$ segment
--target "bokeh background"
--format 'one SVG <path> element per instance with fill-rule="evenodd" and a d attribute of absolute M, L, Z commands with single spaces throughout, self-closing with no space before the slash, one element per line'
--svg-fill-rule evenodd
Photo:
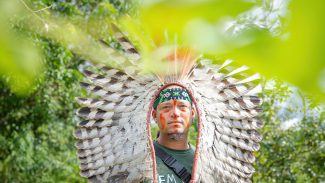
<path fill-rule="evenodd" d="M 253 178 L 253 182 L 325 182 L 325 114 L 324 110 L 325 94 L 325 28 L 324 24 L 325 14 L 325 1 L 315 0 L 306 1 L 298 0 L 293 1 L 283 0 L 175 0 L 155 1 L 143 0 L 139 1 L 123 0 L 13 0 L 0 2 L 0 178 L 1 182 L 87 182 L 79 174 L 78 163 L 75 150 L 73 132 L 79 120 L 74 113 L 78 107 L 74 97 L 87 95 L 79 86 L 78 82 L 83 80 L 80 70 L 88 66 L 89 61 L 99 63 L 112 64 L 104 48 L 98 44 L 98 40 L 103 40 L 112 47 L 121 49 L 109 30 L 111 21 L 121 28 L 140 50 L 145 68 L 150 69 L 155 63 L 153 53 L 157 47 L 162 48 L 176 43 L 186 47 L 194 48 L 206 57 L 222 62 L 227 59 L 233 59 L 237 65 L 247 65 L 255 72 L 259 72 L 263 75 L 261 96 L 264 100 L 262 119 L 264 126 L 260 131 L 264 137 L 255 163 L 256 171 Z M 195 144 L 196 129 L 194 124 L 191 133 L 191 142 Z M 157 129 L 153 126 L 153 135 Z"/>

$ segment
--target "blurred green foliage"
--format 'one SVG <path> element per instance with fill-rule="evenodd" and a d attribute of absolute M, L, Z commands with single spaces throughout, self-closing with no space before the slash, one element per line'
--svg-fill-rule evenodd
<path fill-rule="evenodd" d="M 3 80 L 11 89 L 14 92 L 21 95 L 30 91 L 31 93 L 34 82 L 34 78 L 40 73 L 42 68 L 41 55 L 38 47 L 28 38 L 31 35 L 22 34 L 22 32 L 16 29 L 11 29 L 15 24 L 8 22 L 15 16 L 19 17 L 22 15 L 21 12 L 22 7 L 17 5 L 20 2 L 14 1 L 9 3 L 5 1 L 1 1 L 0 4 L 0 75 L 5 75 L 7 79 Z"/>
<path fill-rule="evenodd" d="M 82 80 L 79 70 L 86 58 L 93 61 L 109 62 L 104 49 L 94 44 L 94 40 L 103 39 L 116 47 L 114 40 L 108 36 L 110 21 L 120 21 L 119 17 L 123 17 L 123 21 L 128 21 L 123 15 L 128 12 L 133 16 L 138 16 L 134 4 L 139 3 L 129 0 L 75 1 L 59 0 L 30 0 L 25 3 L 33 10 L 49 7 L 46 11 L 29 11 L 20 1 L 0 1 L 0 8 L 0 151 L 0 178 L 2 182 L 87 182 L 80 177 L 72 133 L 78 120 L 73 111 L 78 107 L 73 98 L 84 94 L 78 86 L 78 81 Z M 136 44 L 143 47 L 145 53 L 151 49 L 147 36 L 151 35 L 159 46 L 164 26 L 161 22 L 166 13 L 180 21 L 180 25 L 172 23 L 167 25 L 183 36 L 180 40 L 187 44 L 196 46 L 206 53 L 227 53 L 232 57 L 238 56 L 237 61 L 247 64 L 269 76 L 277 75 L 299 86 L 305 91 L 314 91 L 311 93 L 322 94 L 318 82 L 324 82 L 323 75 L 318 76 L 324 67 L 323 56 L 320 51 L 324 46 L 322 16 L 325 11 L 320 10 L 324 2 L 314 0 L 309 2 L 295 1 L 290 8 L 294 12 L 291 19 L 294 23 L 282 32 L 292 32 L 292 39 L 271 41 L 269 32 L 265 30 L 247 28 L 236 38 L 226 38 L 220 30 L 219 24 L 216 25 L 212 22 L 229 13 L 234 16 L 250 7 L 251 3 L 238 2 L 241 7 L 230 5 L 236 1 L 204 2 L 218 5 L 199 9 L 193 8 L 196 2 L 192 1 L 178 13 L 173 8 L 168 10 L 169 3 L 179 6 L 187 3 L 171 1 L 145 4 L 142 18 L 148 21 L 147 31 L 130 24 L 122 23 Z M 282 80 L 276 80 L 273 89 L 266 89 L 263 95 L 264 101 L 264 112 L 261 117 L 266 126 L 261 131 L 264 137 L 261 146 L 261 150 L 257 153 L 255 182 L 325 182 L 324 157 L 325 152 L 324 137 L 324 125 L 325 115 L 322 107 L 314 114 L 307 113 L 319 107 L 300 94 L 303 104 L 303 118 L 297 125 L 287 129 L 280 128 L 285 118 L 280 118 L 279 114 L 283 108 L 280 104 L 292 96 L 288 87 Z M 191 125 L 190 142 L 195 145 L 196 132 L 195 125 Z M 293 114 L 300 112 L 295 108 L 286 105 L 286 110 Z M 192 9 L 198 14 L 205 13 L 199 21 L 191 13 Z M 274 11 L 269 4 L 270 0 L 265 0 L 263 5 L 267 10 Z M 212 14 L 207 11 L 213 7 L 219 16 L 211 18 Z M 152 134 L 156 136 L 157 127 L 153 127 Z M 171 42 L 174 43 L 174 35 L 170 34 Z M 246 22 L 245 17 L 241 22 Z M 155 11 L 161 7 L 161 11 Z M 149 24 L 153 26 L 151 31 Z"/>
<path fill-rule="evenodd" d="M 85 95 L 77 83 L 83 79 L 79 69 L 85 61 L 70 50 L 66 44 L 53 40 L 48 39 L 46 35 L 40 34 L 40 31 L 36 31 L 24 26 L 25 16 L 19 17 L 21 11 L 17 10 L 18 19 L 1 19 L 1 26 L 5 26 L 6 30 L 0 29 L 0 33 L 8 33 L 0 36 L 1 45 L 0 50 L 0 154 L 0 182 L 87 182 L 79 175 L 79 171 L 73 134 L 76 124 L 80 120 L 75 116 L 75 111 L 78 106 L 74 100 L 76 96 Z M 94 1 L 80 1 L 76 2 L 47 0 L 39 1 L 26 1 L 28 6 L 35 10 L 51 6 L 53 16 L 69 18 L 82 19 L 87 16 L 106 17 L 107 13 L 114 18 L 131 9 L 129 1 L 103 1 L 99 4 Z M 23 4 L 1 1 L 1 5 L 9 5 L 5 8 L 22 8 Z M 23 62 L 32 69 L 41 64 L 43 67 L 34 72 L 20 68 L 25 64 L 18 62 Z M 26 87 L 20 89 L 21 81 L 16 85 L 12 85 L 18 77 L 26 80 Z M 114 14 L 106 11 L 106 7 L 115 10 Z M 107 31 L 102 30 L 102 36 L 106 33 L 105 38 L 109 38 Z M 10 54 L 20 58 L 10 59 Z M 10 12 L 6 18 L 14 15 Z M 35 53 L 36 57 L 27 57 Z M 34 52 L 34 48 L 39 49 Z M 4 14 L 3 10 L 0 14 Z"/>
<path fill-rule="evenodd" d="M 130 34 L 140 45 L 140 51 L 143 56 L 143 61 L 148 65 L 153 62 L 151 56 L 156 50 L 173 45 L 176 46 L 193 48 L 204 54 L 212 55 L 219 57 L 235 59 L 240 63 L 245 64 L 269 78 L 276 76 L 300 88 L 307 93 L 312 95 L 316 101 L 325 101 L 325 60 L 323 52 L 325 45 L 325 37 L 323 33 L 325 28 L 323 24 L 325 15 L 323 9 L 325 1 L 313 0 L 307 3 L 301 0 L 291 1 L 287 9 L 288 0 L 260 0 L 253 4 L 248 1 L 211 0 L 201 1 L 190 1 L 186 3 L 182 0 L 172 1 L 166 1 L 147 1 L 140 7 L 138 19 L 127 16 L 122 18 L 120 22 Z M 257 15 L 246 13 L 250 9 L 259 11 Z M 234 31 L 230 29 L 242 26 L 241 31 Z M 232 22 L 236 22 L 234 27 L 228 25 Z"/>
<path fill-rule="evenodd" d="M 226 57 L 236 58 L 240 62 L 248 65 L 257 71 L 268 77 L 272 77 L 276 76 L 298 87 L 313 97 L 315 101 L 325 101 L 325 57 L 323 53 L 325 46 L 325 37 L 324 35 L 325 27 L 323 23 L 325 20 L 325 12 L 322 7 L 325 7 L 325 1 L 312 0 L 308 2 L 300 0 L 294 0 L 289 3 L 287 16 L 273 15 L 271 16 L 279 16 L 282 24 L 282 29 L 279 35 L 275 36 L 270 32 L 268 28 L 257 29 L 249 25 L 240 37 L 251 39 L 250 43 L 236 48 L 225 54 Z M 272 3 L 277 1 L 268 1 L 270 5 L 265 7 L 269 11 L 278 11 L 278 9 L 273 9 Z M 264 24 L 267 24 L 268 19 L 265 19 Z"/>

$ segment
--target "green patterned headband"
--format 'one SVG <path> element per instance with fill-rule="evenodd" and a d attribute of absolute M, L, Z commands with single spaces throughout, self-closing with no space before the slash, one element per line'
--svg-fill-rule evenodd
<path fill-rule="evenodd" d="M 156 99 L 153 105 L 153 108 L 156 109 L 159 104 L 173 99 L 180 100 L 184 100 L 189 101 L 192 105 L 192 101 L 189 94 L 188 93 L 186 89 L 182 88 L 172 88 L 170 89 L 166 89 L 161 91 L 159 95 Z"/>

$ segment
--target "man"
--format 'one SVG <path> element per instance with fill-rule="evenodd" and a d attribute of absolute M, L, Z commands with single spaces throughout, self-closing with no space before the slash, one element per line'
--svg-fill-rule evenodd
<path fill-rule="evenodd" d="M 157 155 L 157 151 L 164 151 L 169 156 L 173 157 L 180 164 L 179 168 L 184 167 L 188 173 L 187 175 L 190 179 L 190 176 L 192 169 L 194 154 L 194 150 L 190 145 L 188 140 L 189 130 L 195 116 L 195 111 L 192 106 L 192 102 L 188 93 L 183 87 L 172 85 L 162 90 L 156 99 L 153 108 L 152 116 L 159 128 L 159 135 L 156 141 L 154 142 L 156 154 L 157 171 L 158 171 L 157 179 L 159 183 L 183 183 L 181 175 L 177 175 L 173 168 L 166 164 L 162 158 Z M 183 174 L 183 180 L 187 176 Z"/>
<path fill-rule="evenodd" d="M 226 60 L 223 64 L 215 65 L 214 60 L 202 59 L 196 63 L 196 56 L 191 55 L 192 51 L 187 49 L 183 50 L 176 47 L 172 55 L 166 57 L 169 62 L 166 72 L 159 72 L 155 69 L 145 77 L 142 72 L 146 63 L 141 60 L 135 61 L 126 59 L 116 51 L 110 50 L 111 58 L 117 62 L 111 65 L 123 64 L 117 69 L 107 66 L 99 66 L 100 74 L 85 70 L 84 73 L 87 78 L 87 83 L 81 83 L 82 87 L 98 97 L 94 98 L 77 98 L 78 103 L 83 106 L 76 113 L 85 120 L 79 123 L 74 136 L 79 140 L 76 144 L 80 166 L 80 174 L 91 182 L 105 183 L 128 182 L 136 183 L 149 180 L 161 183 L 191 182 L 251 182 L 251 177 L 255 171 L 252 165 L 255 159 L 253 152 L 259 149 L 259 142 L 263 137 L 256 131 L 263 126 L 258 119 L 260 111 L 261 100 L 255 95 L 259 87 L 254 81 L 259 79 L 258 74 L 245 78 L 244 72 L 248 67 L 235 68 L 230 66 L 231 60 Z M 193 149 L 188 143 L 188 133 L 195 114 L 193 105 L 198 112 L 198 131 L 199 137 L 196 142 L 195 159 Z M 139 53 L 119 31 L 116 38 L 124 44 L 126 53 L 130 53 L 130 59 Z M 160 134 L 156 141 L 152 141 L 150 130 L 150 114 L 159 126 Z M 185 86 L 191 89 L 191 96 L 198 100 L 193 102 L 184 88 Z M 165 87 L 157 97 L 156 93 L 161 87 Z M 146 110 L 154 102 L 153 108 Z M 156 51 L 160 52 L 162 47 L 158 47 Z M 140 58 L 139 54 L 136 58 Z"/>

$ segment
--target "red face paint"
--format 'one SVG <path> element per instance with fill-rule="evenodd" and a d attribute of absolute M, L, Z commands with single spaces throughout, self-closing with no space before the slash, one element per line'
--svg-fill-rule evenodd
<path fill-rule="evenodd" d="M 176 112 L 176 102 L 177 102 L 174 98 L 173 101 L 173 107 L 172 105 L 173 109 L 173 112 Z M 173 117 L 176 122 L 178 116 L 174 114 Z"/>
<path fill-rule="evenodd" d="M 188 120 L 186 123 L 186 127 L 189 128 L 190 128 L 190 124 Z"/>
<path fill-rule="evenodd" d="M 169 113 L 170 110 L 164 110 L 161 112 L 165 113 Z"/>
<path fill-rule="evenodd" d="M 165 129 L 166 123 L 165 117 L 164 117 L 162 113 L 160 115 L 160 121 L 162 129 Z"/>

